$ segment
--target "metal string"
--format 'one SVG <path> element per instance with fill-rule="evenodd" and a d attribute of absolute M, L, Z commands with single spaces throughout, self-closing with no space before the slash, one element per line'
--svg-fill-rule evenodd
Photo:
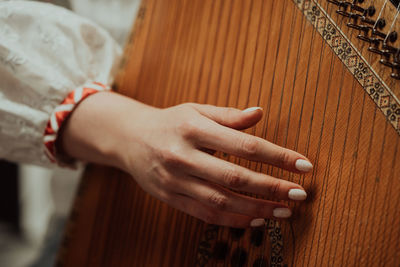
<path fill-rule="evenodd" d="M 400 10 L 400 1 L 397 7 L 397 11 L 392 23 L 388 32 L 384 40 L 384 43 L 386 43 L 387 39 L 388 38 L 391 31 L 392 31 L 392 27 L 393 28 L 399 14 Z"/>
<path fill-rule="evenodd" d="M 375 29 L 379 20 L 380 19 L 384 9 L 388 1 L 389 0 L 386 0 L 384 3 L 384 4 L 381 9 L 376 21 L 373 27 L 373 29 Z"/>

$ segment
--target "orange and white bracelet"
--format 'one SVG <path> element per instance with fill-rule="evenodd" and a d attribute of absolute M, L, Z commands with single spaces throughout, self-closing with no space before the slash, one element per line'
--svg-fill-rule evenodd
<path fill-rule="evenodd" d="M 55 148 L 58 133 L 60 128 L 75 108 L 82 100 L 91 95 L 101 91 L 110 90 L 109 87 L 101 83 L 96 82 L 92 82 L 84 85 L 76 89 L 68 94 L 66 98 L 62 101 L 60 105 L 56 107 L 51 115 L 49 120 L 45 129 L 43 140 L 44 144 L 45 153 L 52 163 L 58 163 L 57 159 L 56 146 Z"/>

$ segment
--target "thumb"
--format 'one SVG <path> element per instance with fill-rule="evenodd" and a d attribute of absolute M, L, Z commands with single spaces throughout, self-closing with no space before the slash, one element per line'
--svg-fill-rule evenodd
<path fill-rule="evenodd" d="M 234 109 L 236 108 L 219 107 L 211 105 L 194 104 L 193 107 L 200 113 L 204 116 L 224 126 L 239 130 L 248 128 L 254 125 L 262 118 L 263 113 L 261 107 L 254 107 L 248 108 L 244 110 Z"/>

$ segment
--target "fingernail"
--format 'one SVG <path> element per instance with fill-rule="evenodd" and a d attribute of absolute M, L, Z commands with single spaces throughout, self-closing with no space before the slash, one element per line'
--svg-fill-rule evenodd
<path fill-rule="evenodd" d="M 258 219 L 254 219 L 250 222 L 250 226 L 253 227 L 259 227 L 265 225 L 265 220 L 262 218 L 256 218 Z"/>
<path fill-rule="evenodd" d="M 305 200 L 307 198 L 307 194 L 304 190 L 298 189 L 290 189 L 288 193 L 288 195 L 289 199 L 296 200 Z"/>
<path fill-rule="evenodd" d="M 303 172 L 308 172 L 312 170 L 313 166 L 310 162 L 302 159 L 298 159 L 295 164 L 296 169 Z"/>
<path fill-rule="evenodd" d="M 262 108 L 260 107 L 251 107 L 249 108 L 248 108 L 242 111 L 243 112 L 251 112 L 257 110 L 262 110 Z"/>
<path fill-rule="evenodd" d="M 291 210 L 287 208 L 275 208 L 273 211 L 273 216 L 277 218 L 289 218 L 292 214 Z"/>

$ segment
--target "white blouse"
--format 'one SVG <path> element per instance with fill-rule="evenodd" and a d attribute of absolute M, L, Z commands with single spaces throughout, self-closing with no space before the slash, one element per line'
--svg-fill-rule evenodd
<path fill-rule="evenodd" d="M 66 96 L 72 90 L 89 81 L 96 81 L 107 84 L 111 83 L 116 70 L 121 52 L 121 48 L 108 32 L 91 21 L 75 14 L 63 8 L 48 4 L 29 1 L 0 1 L 0 158 L 12 161 L 37 164 L 44 166 L 51 166 L 50 162 L 44 153 L 43 140 L 43 135 L 46 124 L 53 110 Z M 91 0 L 77 0 L 72 2 L 72 6 L 84 10 L 85 1 L 87 5 Z M 117 38 L 121 41 L 125 38 L 121 33 Z M 128 31 L 131 23 L 127 21 L 126 26 Z M 133 10 L 130 17 L 133 21 Z"/>

